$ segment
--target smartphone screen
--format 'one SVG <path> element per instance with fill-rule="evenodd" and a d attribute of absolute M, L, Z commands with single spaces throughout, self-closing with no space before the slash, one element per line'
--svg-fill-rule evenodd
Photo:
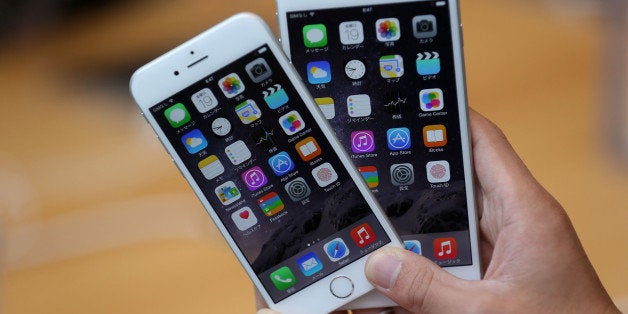
<path fill-rule="evenodd" d="M 268 46 L 263 45 L 150 108 L 151 113 L 258 277 L 274 301 L 278 302 L 359 258 L 391 241 L 335 152 Z"/>
<path fill-rule="evenodd" d="M 467 199 L 461 139 L 466 135 L 461 132 L 458 96 L 456 81 L 448 1 L 423 1 L 291 12 L 287 12 L 287 18 L 291 59 L 324 114 L 405 243 L 407 249 L 431 259 L 442 267 L 472 265 L 472 260 Z"/>

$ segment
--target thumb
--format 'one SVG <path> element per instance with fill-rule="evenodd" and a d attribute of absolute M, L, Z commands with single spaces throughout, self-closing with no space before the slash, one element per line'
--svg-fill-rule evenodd
<path fill-rule="evenodd" d="M 448 273 L 431 261 L 422 256 L 402 249 L 386 248 L 375 252 L 368 259 L 365 268 L 367 278 L 378 290 L 401 306 L 415 313 L 422 312 L 454 313 L 468 311 L 471 304 L 475 303 L 474 294 L 477 299 L 478 288 L 474 287 L 476 283 L 460 279 Z"/>

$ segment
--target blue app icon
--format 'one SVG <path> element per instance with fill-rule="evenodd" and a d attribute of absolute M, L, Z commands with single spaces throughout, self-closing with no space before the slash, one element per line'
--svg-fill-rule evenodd
<path fill-rule="evenodd" d="M 439 55 L 437 52 L 424 52 L 417 55 L 416 65 L 418 74 L 421 75 L 434 75 L 440 73 L 441 69 L 441 65 Z"/>
<path fill-rule="evenodd" d="M 267 89 L 263 92 L 265 102 L 269 107 L 271 109 L 276 109 L 289 102 L 289 98 L 285 90 L 278 84 L 274 85 L 274 86 Z"/>
<path fill-rule="evenodd" d="M 405 128 L 392 128 L 387 131 L 387 136 L 388 148 L 393 151 L 405 150 L 410 149 L 411 145 L 411 140 L 410 133 L 409 129 L 404 127 Z"/>
<path fill-rule="evenodd" d="M 297 263 L 300 269 L 305 276 L 311 276 L 316 273 L 323 269 L 323 265 L 319 258 L 314 252 L 310 252 L 297 260 Z"/>
<path fill-rule="evenodd" d="M 404 241 L 405 246 L 406 250 L 407 250 L 416 254 L 421 255 L 422 255 L 421 243 L 417 240 L 407 240 L 409 241 Z"/>
<path fill-rule="evenodd" d="M 329 242 L 324 245 L 324 250 L 328 256 L 331 261 L 334 262 L 339 260 L 349 255 L 349 250 L 344 242 L 341 238 L 337 238 Z"/>
<path fill-rule="evenodd" d="M 326 61 L 315 61 L 307 64 L 307 71 L 308 79 L 309 83 L 314 84 L 322 84 L 329 83 L 332 77 L 330 64 Z"/>
<path fill-rule="evenodd" d="M 184 135 L 181 139 L 188 152 L 192 154 L 196 153 L 202 150 L 208 146 L 208 143 L 206 139 L 203 135 L 198 129 L 195 129 Z"/>
<path fill-rule="evenodd" d="M 295 166 L 294 163 L 288 154 L 284 150 L 268 159 L 268 162 L 274 172 L 278 176 L 282 176 L 293 170 Z"/>

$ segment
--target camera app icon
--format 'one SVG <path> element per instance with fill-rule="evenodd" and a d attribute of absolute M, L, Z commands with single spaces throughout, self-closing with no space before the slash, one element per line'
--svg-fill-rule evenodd
<path fill-rule="evenodd" d="M 252 81 L 256 83 L 260 83 L 268 78 L 272 75 L 272 71 L 266 60 L 262 58 L 258 58 L 251 62 L 246 65 L 245 69 Z"/>
<path fill-rule="evenodd" d="M 435 15 L 421 15 L 414 17 L 412 23 L 413 27 L 413 31 L 415 38 L 419 39 L 430 38 L 437 36 L 437 23 Z"/>

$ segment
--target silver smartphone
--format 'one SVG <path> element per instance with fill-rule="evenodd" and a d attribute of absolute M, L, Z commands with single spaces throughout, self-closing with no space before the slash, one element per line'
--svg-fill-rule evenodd
<path fill-rule="evenodd" d="M 392 1 L 374 0 L 277 0 L 279 25 L 283 47 L 361 174 L 404 241 L 407 249 L 427 257 L 457 276 L 468 279 L 480 279 L 481 275 L 468 122 L 462 48 L 462 34 L 457 0 L 396 0 Z M 391 301 L 380 295 L 372 295 L 351 305 L 358 308 L 391 305 Z"/>
<path fill-rule="evenodd" d="M 143 114 L 221 232 L 255 285 L 271 308 L 287 313 L 327 313 L 373 289 L 363 273 L 365 260 L 372 251 L 385 246 L 402 246 L 397 236 L 325 120 L 264 22 L 253 14 L 239 14 L 190 40 L 139 69 L 131 78 L 131 91 Z"/>

